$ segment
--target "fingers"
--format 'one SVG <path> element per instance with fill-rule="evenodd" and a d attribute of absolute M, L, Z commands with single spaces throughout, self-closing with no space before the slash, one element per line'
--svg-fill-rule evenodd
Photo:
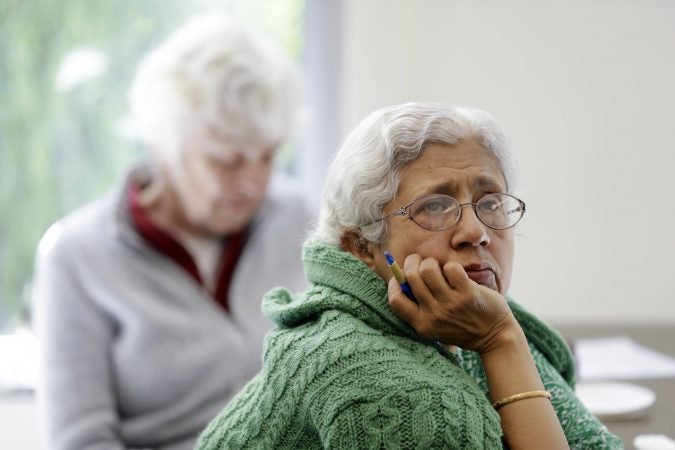
<path fill-rule="evenodd" d="M 396 315 L 402 320 L 412 325 L 413 327 L 419 313 L 419 306 L 413 301 L 405 296 L 395 278 L 392 277 L 389 281 L 388 286 L 388 301 L 390 306 Z"/>
<path fill-rule="evenodd" d="M 403 264 L 403 269 L 405 273 L 406 280 L 412 289 L 418 302 L 421 300 L 420 305 L 427 305 L 434 298 L 434 294 L 427 283 L 428 283 L 427 277 L 433 276 L 434 269 L 437 273 L 435 277 L 435 281 L 434 285 L 439 286 L 442 282 L 443 277 L 438 266 L 438 262 L 434 259 L 430 259 L 422 261 L 422 257 L 415 253 L 407 256 Z"/>
<path fill-rule="evenodd" d="M 458 263 L 453 261 L 448 261 L 443 267 L 442 271 L 445 279 L 450 286 L 455 290 L 462 292 L 466 292 L 473 283 L 462 266 Z"/>
<path fill-rule="evenodd" d="M 421 299 L 425 305 L 434 300 L 443 301 L 449 301 L 454 294 L 454 291 L 463 292 L 467 292 L 473 283 L 467 275 L 463 267 L 458 262 L 448 262 L 442 268 L 437 260 L 433 258 L 429 258 L 422 260 L 419 255 L 414 254 L 407 257 L 404 264 L 406 278 L 413 289 L 418 300 Z"/>
<path fill-rule="evenodd" d="M 455 263 L 456 267 L 450 279 L 445 274 L 445 266 L 442 270 L 438 261 L 432 258 L 423 260 L 419 267 L 419 271 L 420 275 L 426 284 L 432 296 L 437 300 L 444 302 L 450 301 L 455 294 L 458 285 L 465 283 L 465 273 L 463 269 L 459 264 Z"/>
<path fill-rule="evenodd" d="M 428 340 L 434 340 L 433 329 L 426 325 L 428 313 L 426 315 L 417 303 L 407 297 L 402 291 L 396 279 L 393 278 L 389 280 L 388 289 L 388 299 L 390 307 L 396 316 L 414 328 L 421 337 Z"/>

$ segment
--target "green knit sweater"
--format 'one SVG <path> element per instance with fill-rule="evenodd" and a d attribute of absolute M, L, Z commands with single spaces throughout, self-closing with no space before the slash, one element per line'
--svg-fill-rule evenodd
<path fill-rule="evenodd" d="M 264 313 L 278 325 L 266 337 L 263 368 L 210 424 L 202 434 L 197 445 L 198 449 L 484 449 L 502 449 L 500 419 L 490 404 L 484 372 L 478 356 L 474 352 L 461 351 L 456 355 L 441 351 L 418 336 L 413 329 L 393 314 L 386 300 L 386 283 L 356 258 L 332 246 L 309 242 L 304 247 L 304 265 L 310 287 L 302 295 L 292 296 L 287 290 L 277 289 L 267 294 L 263 302 Z M 574 365 L 569 350 L 560 336 L 512 301 L 510 307 L 526 333 L 538 368 L 572 448 L 619 449 L 622 444 L 579 403 L 573 392 Z"/>

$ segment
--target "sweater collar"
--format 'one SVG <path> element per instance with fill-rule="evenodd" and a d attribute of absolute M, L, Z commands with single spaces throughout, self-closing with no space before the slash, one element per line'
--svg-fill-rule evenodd
<path fill-rule="evenodd" d="M 373 328 L 392 333 L 406 336 L 414 340 L 423 341 L 413 328 L 394 314 L 387 301 L 387 285 L 376 273 L 372 271 L 360 260 L 351 254 L 331 245 L 314 241 L 306 241 L 303 247 L 303 260 L 305 273 L 311 287 L 304 293 L 294 296 L 282 289 L 273 290 L 264 298 L 263 309 L 268 318 L 283 328 L 297 326 L 328 310 L 339 310 L 358 318 Z"/>

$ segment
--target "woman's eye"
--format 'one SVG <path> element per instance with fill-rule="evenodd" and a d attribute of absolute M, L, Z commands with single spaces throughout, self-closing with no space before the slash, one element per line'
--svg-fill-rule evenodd
<path fill-rule="evenodd" d="M 424 207 L 424 211 L 431 213 L 439 213 L 443 212 L 446 208 L 447 206 L 444 202 L 438 201 L 431 201 L 427 203 L 426 203 Z"/>

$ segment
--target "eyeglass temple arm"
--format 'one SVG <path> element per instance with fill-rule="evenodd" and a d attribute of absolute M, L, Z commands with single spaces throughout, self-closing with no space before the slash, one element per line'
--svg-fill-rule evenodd
<path fill-rule="evenodd" d="M 408 214 L 406 211 L 407 206 L 404 206 L 393 212 L 387 215 L 382 217 L 380 220 L 383 220 L 387 218 L 398 216 L 406 215 Z"/>

